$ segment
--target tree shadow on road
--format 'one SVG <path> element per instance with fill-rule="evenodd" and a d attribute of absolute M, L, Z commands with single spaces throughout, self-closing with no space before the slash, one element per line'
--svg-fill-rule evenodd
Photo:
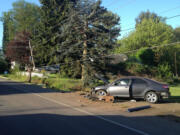
<path fill-rule="evenodd" d="M 61 93 L 64 91 L 52 89 L 46 88 L 44 88 L 40 86 L 32 84 L 28 84 L 16 82 L 10 81 L 2 81 L 4 82 L 0 82 L 0 95 L 18 94 L 33 93 L 55 93 L 59 92 Z"/>
<path fill-rule="evenodd" d="M 153 134 L 174 135 L 178 135 L 180 132 L 179 124 L 172 121 L 168 122 L 170 120 L 164 119 L 166 117 L 145 116 L 131 117 L 127 117 L 119 115 L 93 115 L 95 116 L 87 115 L 78 115 L 74 116 L 70 115 L 45 114 L 44 114 L 29 114 L 5 116 L 0 116 L 0 130 L 2 135 L 59 135 L 145 135 L 145 133 L 152 135 Z"/>

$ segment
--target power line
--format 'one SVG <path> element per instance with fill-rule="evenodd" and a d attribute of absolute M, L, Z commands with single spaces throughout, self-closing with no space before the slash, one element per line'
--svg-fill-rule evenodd
<path fill-rule="evenodd" d="M 175 42 L 167 44 L 153 46 L 152 47 L 144 48 L 147 49 L 152 49 L 161 47 L 172 46 L 178 44 L 180 44 L 180 42 Z M 131 50 L 131 51 L 124 52 L 121 54 L 126 54 L 136 52 L 141 49 L 140 47 L 140 49 Z"/>
<path fill-rule="evenodd" d="M 117 9 L 122 8 L 136 1 L 137 0 L 130 0 L 128 1 L 124 4 L 120 6 L 117 6 L 119 7 L 115 9 Z M 114 2 L 118 0 L 114 0 L 109 4 L 104 7 L 109 7 L 113 5 L 114 4 L 116 3 Z"/>
<path fill-rule="evenodd" d="M 163 11 L 158 14 L 163 14 L 176 9 L 180 8 L 180 4 L 179 6 L 169 9 Z"/>
<path fill-rule="evenodd" d="M 109 7 L 113 5 L 115 1 L 118 1 L 116 0 L 112 0 L 112 2 L 107 5 L 105 5 L 105 7 Z"/>
<path fill-rule="evenodd" d="M 173 17 L 168 17 L 166 20 L 178 17 L 180 16 L 180 13 L 179 15 L 171 16 Z"/>
<path fill-rule="evenodd" d="M 163 14 L 168 12 L 171 11 L 175 10 L 176 9 L 180 8 L 180 4 L 179 6 L 165 10 L 159 13 L 159 14 Z M 134 25 L 136 23 L 133 23 L 129 25 Z M 127 28 L 127 32 L 129 29 L 129 28 Z M 134 28 L 130 28 L 130 31 L 132 29 Z M 126 31 L 126 30 L 125 29 L 125 31 Z"/>
<path fill-rule="evenodd" d="M 171 46 L 179 44 L 180 46 L 180 42 L 174 42 L 167 44 L 163 44 L 150 47 L 144 49 L 153 49 L 163 47 Z M 90 59 L 84 60 L 82 60 L 82 58 L 78 60 L 69 61 L 68 63 L 59 63 L 60 67 L 61 65 L 74 64 L 76 62 L 78 62 L 91 61 L 92 63 L 91 58 L 89 55 L 85 55 L 90 57 L 88 58 Z M 127 54 L 136 52 L 142 48 L 138 48 L 140 49 L 137 49 L 129 51 L 124 52 L 117 54 L 113 54 L 114 55 Z M 101 58 L 109 57 L 113 55 L 111 53 L 111 55 L 102 56 Z"/>
<path fill-rule="evenodd" d="M 177 15 L 169 17 L 166 18 L 166 20 L 172 19 L 178 17 L 180 17 L 180 14 Z M 128 31 L 136 28 L 134 27 L 130 27 L 132 28 L 129 28 L 121 30 L 122 31 Z"/>

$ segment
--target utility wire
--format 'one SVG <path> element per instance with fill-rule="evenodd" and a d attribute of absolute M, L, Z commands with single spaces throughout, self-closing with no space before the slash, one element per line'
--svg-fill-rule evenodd
<path fill-rule="evenodd" d="M 158 14 L 163 14 L 176 9 L 180 8 L 180 4 L 179 6 L 169 9 L 163 11 Z"/>
<path fill-rule="evenodd" d="M 179 44 L 180 46 L 180 42 L 174 42 L 167 44 L 163 44 L 150 47 L 146 48 L 147 49 L 153 49 L 162 47 L 173 46 Z M 79 59 L 81 60 L 76 60 L 70 61 L 67 63 L 59 63 L 58 65 L 62 66 L 61 65 L 73 64 L 78 61 L 78 62 L 91 61 L 92 62 L 90 58 L 92 58 L 88 55 L 85 56 L 89 56 L 89 59 L 85 60 Z M 138 48 L 140 49 L 137 49 L 129 51 L 124 52 L 117 54 L 112 54 L 115 55 L 127 54 L 136 52 L 142 48 Z M 107 55 L 105 56 L 100 57 L 103 58 L 107 57 L 107 58 L 113 55 Z"/>
<path fill-rule="evenodd" d="M 111 6 L 116 2 L 118 2 L 118 0 L 112 0 L 112 2 L 107 5 L 104 6 L 106 7 L 110 7 Z"/>
<path fill-rule="evenodd" d="M 144 48 L 147 49 L 152 49 L 161 47 L 172 46 L 178 44 L 180 44 L 180 42 L 174 42 L 172 43 L 160 45 L 158 45 L 150 47 Z M 138 49 L 137 49 L 129 51 L 124 52 L 121 54 L 126 54 L 136 52 L 142 48 Z"/>
<path fill-rule="evenodd" d="M 177 15 L 167 18 L 166 20 L 178 17 L 180 17 L 180 13 L 179 15 Z"/>
<path fill-rule="evenodd" d="M 178 17 L 180 17 L 180 13 L 179 15 L 171 16 L 172 17 L 167 17 L 166 20 L 172 19 Z M 135 29 L 135 27 L 131 27 L 131 28 L 120 30 L 123 31 L 127 31 Z"/>
<path fill-rule="evenodd" d="M 174 10 L 180 8 L 180 4 L 179 6 L 172 8 L 171 8 L 167 10 L 165 10 L 159 13 L 159 14 L 163 14 Z M 134 28 L 127 28 L 127 30 L 125 28 L 125 31 L 127 31 L 132 29 Z M 135 25 L 135 23 L 131 23 L 133 24 L 129 24 L 131 25 Z"/>

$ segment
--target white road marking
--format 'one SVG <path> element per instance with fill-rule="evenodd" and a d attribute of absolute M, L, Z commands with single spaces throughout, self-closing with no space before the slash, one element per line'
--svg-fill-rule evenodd
<path fill-rule="evenodd" d="M 57 104 L 65 106 L 80 112 L 87 114 L 100 119 L 115 125 L 125 128 L 129 130 L 133 131 L 142 135 L 149 135 L 149 134 L 134 128 L 128 126 L 117 122 L 103 117 L 90 112 L 84 110 L 79 108 L 75 107 L 72 106 L 58 101 L 45 97 L 40 95 L 41 94 L 31 93 L 39 97 L 52 102 Z"/>
<path fill-rule="evenodd" d="M 110 123 L 118 126 L 121 127 L 125 128 L 134 132 L 138 133 L 142 135 L 149 135 L 149 134 L 142 131 L 128 126 L 115 121 L 111 120 L 95 114 L 84 110 L 76 107 L 74 107 L 70 105 L 54 100 L 40 95 L 41 94 L 32 93 L 32 94 L 37 96 L 48 101 L 50 101 L 57 104 L 65 106 L 80 112 L 87 114 L 100 119 Z M 27 93 L 27 91 L 20 89 L 24 92 Z"/>

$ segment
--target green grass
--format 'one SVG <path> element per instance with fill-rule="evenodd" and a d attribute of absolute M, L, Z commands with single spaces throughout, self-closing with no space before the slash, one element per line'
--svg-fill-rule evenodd
<path fill-rule="evenodd" d="M 169 100 L 168 101 L 172 103 L 180 103 L 180 83 L 179 85 L 173 86 L 170 87 L 171 96 Z"/>
<path fill-rule="evenodd" d="M 176 86 L 174 86 L 170 87 L 170 91 L 172 96 L 179 96 L 180 98 L 180 85 Z"/>
<path fill-rule="evenodd" d="M 2 77 L 6 77 L 12 80 L 24 82 L 26 82 L 28 78 L 27 76 L 23 76 L 19 74 L 7 74 L 5 75 L 1 75 Z"/>
<path fill-rule="evenodd" d="M 32 77 L 32 83 L 35 84 L 42 84 L 45 86 L 43 87 L 51 88 L 59 90 L 68 91 L 78 90 L 82 90 L 81 80 L 79 79 L 64 78 L 60 78 L 57 74 L 53 74 L 51 75 L 50 75 L 46 78 Z M 2 75 L 0 76 L 6 77 L 12 80 L 23 82 L 27 82 L 28 78 L 27 76 L 23 76 L 18 74 L 8 74 L 6 75 Z"/>
<path fill-rule="evenodd" d="M 56 78 L 47 78 L 45 81 L 46 86 L 50 88 L 53 88 L 67 91 L 76 90 L 80 90 L 82 89 L 81 85 L 81 81 L 78 79 L 62 78 L 58 78 L 58 77 Z"/>

